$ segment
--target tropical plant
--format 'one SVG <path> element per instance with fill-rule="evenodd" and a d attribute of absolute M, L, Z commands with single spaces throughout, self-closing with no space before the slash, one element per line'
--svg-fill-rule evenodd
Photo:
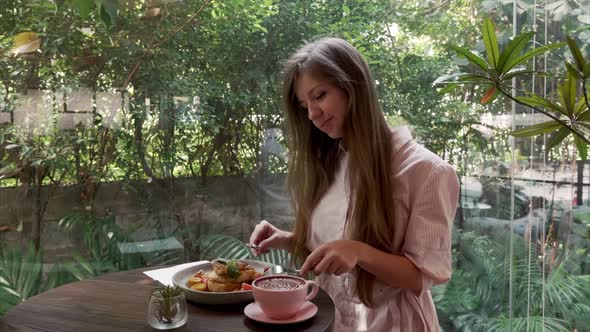
<path fill-rule="evenodd" d="M 63 143 L 63 136 L 58 133 L 53 133 L 43 137 L 31 137 L 24 132 L 14 131 L 9 134 L 0 130 L 0 181 L 12 179 L 23 187 L 22 196 L 31 202 L 35 217 L 32 224 L 31 237 L 32 243 L 36 249 L 40 249 L 42 222 L 47 206 L 48 201 L 52 194 L 62 183 L 67 174 L 67 157 L 71 152 L 71 148 Z"/>
<path fill-rule="evenodd" d="M 173 299 L 181 295 L 184 291 L 181 287 L 177 286 L 162 286 L 164 287 L 159 287 L 154 290 L 153 295 L 154 296 L 158 297 L 158 301 L 156 302 L 155 315 L 159 322 L 166 324 L 172 324 L 174 321 L 174 319 L 178 313 L 179 304 Z"/>
<path fill-rule="evenodd" d="M 60 220 L 59 226 L 69 238 L 75 241 L 78 237 L 82 236 L 82 244 L 77 244 L 82 254 L 74 252 L 73 256 L 82 270 L 78 270 L 76 275 L 80 278 L 96 276 L 106 272 L 133 269 L 147 266 L 166 265 L 182 262 L 184 257 L 178 255 L 178 252 L 170 251 L 158 246 L 158 242 L 154 240 L 150 253 L 141 255 L 122 251 L 121 246 L 133 246 L 133 240 L 129 235 L 129 231 L 116 224 L 116 216 L 110 214 L 100 217 L 93 213 L 80 212 L 67 215 Z"/>
<path fill-rule="evenodd" d="M 43 271 L 43 255 L 42 251 L 36 251 L 31 244 L 26 251 L 19 248 L 11 248 L 0 243 L 0 317 L 13 306 L 39 293 L 69 282 L 76 280 L 76 276 L 69 272 L 67 267 L 59 263 L 54 264 L 50 271 Z"/>
<path fill-rule="evenodd" d="M 575 63 L 564 62 L 567 74 L 559 87 L 559 101 L 553 101 L 533 92 L 521 91 L 511 84 L 517 79 L 529 74 L 548 75 L 526 67 L 527 62 L 544 53 L 566 45 L 566 43 L 554 43 L 535 48 L 529 51 L 525 51 L 535 32 L 525 32 L 516 36 L 500 51 L 498 40 L 494 24 L 490 18 L 486 18 L 482 30 L 482 38 L 484 42 L 487 54 L 487 60 L 468 49 L 454 45 L 449 45 L 453 50 L 465 58 L 476 68 L 476 72 L 451 74 L 440 78 L 437 83 L 453 81 L 440 92 L 447 93 L 461 84 L 474 84 L 488 86 L 481 100 L 484 104 L 490 102 L 499 94 L 518 104 L 529 107 L 551 119 L 552 120 L 515 130 L 511 134 L 518 137 L 527 137 L 542 134 L 553 133 L 546 147 L 546 151 L 556 146 L 572 133 L 579 154 L 582 159 L 587 159 L 587 146 L 590 141 L 590 104 L 586 82 L 590 75 L 590 62 L 584 58 L 575 40 L 568 36 L 567 43 Z M 512 91 L 524 92 L 524 96 L 515 96 Z M 580 90 L 582 95 L 577 96 Z"/>
<path fill-rule="evenodd" d="M 267 253 L 257 256 L 252 255 L 250 249 L 240 240 L 234 237 L 223 235 L 215 234 L 213 235 L 207 235 L 202 237 L 197 240 L 194 247 L 199 253 L 199 259 L 204 259 L 211 260 L 217 258 L 258 260 L 272 264 L 284 266 L 291 264 L 291 258 L 289 253 L 284 250 L 271 250 Z"/>
<path fill-rule="evenodd" d="M 91 213 L 85 213 L 74 213 L 67 215 L 60 220 L 59 226 L 70 239 L 75 240 L 77 234 L 81 234 L 83 243 L 82 252 L 87 252 L 89 258 L 87 262 L 79 253 L 74 253 L 74 258 L 78 260 L 88 273 L 87 277 L 91 277 L 106 272 L 119 270 L 122 265 L 125 266 L 122 255 L 117 246 L 117 242 L 124 242 L 126 238 L 126 234 L 116 223 L 114 215 L 106 215 L 103 219 Z"/>
<path fill-rule="evenodd" d="M 456 242 L 461 244 L 460 249 L 454 251 L 456 269 L 449 283 L 434 288 L 433 294 L 441 319 L 441 324 L 445 330 L 456 331 L 558 331 L 586 331 L 590 323 L 590 275 L 574 275 L 565 268 L 565 262 L 549 270 L 549 264 L 543 265 L 543 259 L 539 259 L 539 249 L 521 239 L 509 239 L 506 235 L 494 240 L 468 232 L 458 232 Z M 514 241 L 512 252 L 503 244 L 508 241 Z"/>

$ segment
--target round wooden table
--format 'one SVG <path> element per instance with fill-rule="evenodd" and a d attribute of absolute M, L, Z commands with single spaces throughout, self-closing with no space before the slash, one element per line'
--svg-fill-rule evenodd
<path fill-rule="evenodd" d="M 20 332 L 25 331 L 86 332 L 97 331 L 154 331 L 147 322 L 146 316 L 149 296 L 156 282 L 142 273 L 145 269 L 106 274 L 95 279 L 71 283 L 45 292 L 31 298 L 11 309 L 5 316 L 0 318 L 0 331 Z M 331 331 L 334 321 L 334 304 L 325 291 L 321 290 L 313 301 L 318 307 L 318 313 L 311 320 L 291 325 L 274 325 L 259 323 L 248 318 L 242 313 L 246 304 L 226 306 L 215 306 L 197 305 L 190 302 L 188 306 L 189 316 L 188 322 L 182 327 L 172 331 L 226 332 L 235 331 L 295 331 L 318 332 Z"/>

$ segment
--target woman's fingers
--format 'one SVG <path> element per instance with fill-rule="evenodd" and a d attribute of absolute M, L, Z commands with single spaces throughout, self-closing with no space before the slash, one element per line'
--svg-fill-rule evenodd
<path fill-rule="evenodd" d="M 305 261 L 300 270 L 300 275 L 302 276 L 306 276 L 311 270 L 315 271 L 315 268 L 317 264 L 321 261 L 323 253 L 322 247 L 320 247 L 310 254 Z"/>
<path fill-rule="evenodd" d="M 250 243 L 253 244 L 257 245 L 263 240 L 269 236 L 271 235 L 271 227 L 272 227 L 267 221 L 263 220 L 258 224 L 257 224 L 252 234 L 250 239 Z"/>
<path fill-rule="evenodd" d="M 263 237 L 261 223 L 257 224 L 252 232 L 250 237 L 249 242 L 251 245 L 258 246 L 258 244 L 261 240 L 262 235 Z M 250 247 L 250 251 L 251 251 L 253 255 L 257 256 L 259 253 L 257 248 Z"/>
<path fill-rule="evenodd" d="M 273 243 L 276 239 L 276 233 L 277 229 L 268 222 L 266 220 L 262 220 L 259 224 L 256 225 L 250 237 L 250 244 L 257 246 L 257 248 L 250 248 L 251 251 L 255 256 L 268 252 L 268 248 L 272 247 Z"/>
<path fill-rule="evenodd" d="M 258 243 L 258 250 L 260 253 L 264 253 L 268 252 L 270 248 L 273 248 L 277 246 L 278 235 L 275 233 Z"/>
<path fill-rule="evenodd" d="M 336 271 L 340 268 L 340 266 L 337 261 L 333 260 L 331 260 L 327 267 L 325 269 L 324 273 L 334 275 Z"/>
<path fill-rule="evenodd" d="M 321 273 L 329 274 L 333 274 L 335 270 L 339 268 L 341 264 L 335 256 L 328 254 L 330 253 L 325 253 L 324 257 L 322 257 L 320 261 L 316 264 L 313 270 L 315 274 L 323 274 Z"/>

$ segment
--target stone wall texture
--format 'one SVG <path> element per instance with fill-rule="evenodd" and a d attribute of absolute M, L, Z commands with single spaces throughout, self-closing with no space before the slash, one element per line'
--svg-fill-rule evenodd
<path fill-rule="evenodd" d="M 292 226 L 292 215 L 290 205 L 286 196 L 284 175 L 274 175 L 256 178 L 226 177 L 208 177 L 204 185 L 200 180 L 187 178 L 179 179 L 159 185 L 153 182 L 107 182 L 99 184 L 92 207 L 86 206 L 81 199 L 81 191 L 79 186 L 61 187 L 44 186 L 41 191 L 41 202 L 46 205 L 41 224 L 41 245 L 46 256 L 58 256 L 67 255 L 71 248 L 77 248 L 82 235 L 66 237 L 65 232 L 58 227 L 59 221 L 68 214 L 93 210 L 97 216 L 114 215 L 117 224 L 129 233 L 132 241 L 146 241 L 174 236 L 183 230 L 188 230 L 184 236 L 194 240 L 204 235 L 213 234 L 222 234 L 234 236 L 247 241 L 253 228 L 261 219 L 265 219 L 280 227 L 288 229 Z M 36 218 L 35 192 L 21 187 L 14 188 L 0 188 L 0 226 L 8 226 L 13 230 L 0 233 L 0 242 L 13 246 L 27 247 L 30 239 L 32 225 Z"/>

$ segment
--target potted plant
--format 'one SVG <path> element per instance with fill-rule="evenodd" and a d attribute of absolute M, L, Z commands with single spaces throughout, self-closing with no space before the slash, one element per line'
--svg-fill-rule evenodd
<path fill-rule="evenodd" d="M 163 286 L 155 289 L 152 293 L 149 301 L 148 312 L 148 322 L 154 329 L 165 330 L 177 328 L 182 326 L 187 322 L 188 318 L 187 304 L 184 292 L 179 286 Z"/>

